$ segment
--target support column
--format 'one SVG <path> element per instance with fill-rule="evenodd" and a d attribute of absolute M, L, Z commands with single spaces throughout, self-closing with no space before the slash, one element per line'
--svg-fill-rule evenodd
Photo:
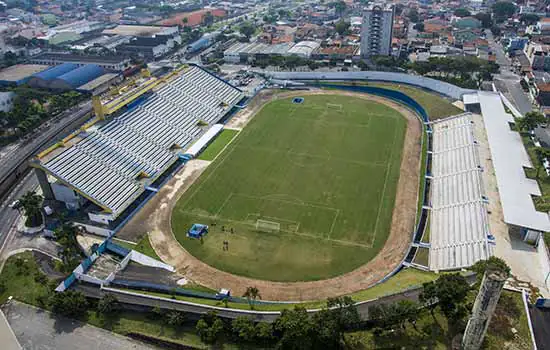
<path fill-rule="evenodd" d="M 55 200 L 54 196 L 53 191 L 49 182 L 47 178 L 47 175 L 44 170 L 37 168 L 35 168 L 35 173 L 37 177 L 38 181 L 43 193 L 43 197 L 48 200 Z"/>
<path fill-rule="evenodd" d="M 462 349 L 467 350 L 476 350 L 480 349 L 489 324 L 498 302 L 505 282 L 508 277 L 508 273 L 500 270 L 488 270 L 485 273 L 477 296 L 473 307 L 471 316 L 466 327 L 462 341 Z"/>

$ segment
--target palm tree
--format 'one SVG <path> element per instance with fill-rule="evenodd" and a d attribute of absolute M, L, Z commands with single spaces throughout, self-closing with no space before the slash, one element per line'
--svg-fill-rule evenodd
<path fill-rule="evenodd" d="M 33 191 L 29 191 L 20 198 L 19 200 L 27 218 L 26 217 L 25 225 L 28 227 L 36 227 L 42 225 L 43 221 L 42 213 L 40 209 L 43 199 L 43 197 L 37 194 Z"/>
<path fill-rule="evenodd" d="M 256 299 L 259 298 L 261 299 L 261 296 L 257 287 L 247 287 L 247 288 L 244 294 L 243 293 L 243 297 L 246 297 L 248 302 L 251 309 L 254 309 L 253 302 L 255 302 Z"/>

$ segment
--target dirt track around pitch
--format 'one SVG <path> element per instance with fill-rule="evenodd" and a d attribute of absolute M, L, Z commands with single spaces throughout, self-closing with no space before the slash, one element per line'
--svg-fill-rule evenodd
<path fill-rule="evenodd" d="M 415 113 L 400 104 L 381 97 L 358 93 L 322 90 L 276 93 L 269 91 L 263 91 L 250 103 L 248 108 L 239 112 L 227 125 L 231 127 L 242 128 L 267 103 L 273 100 L 282 98 L 320 94 L 341 95 L 366 99 L 386 105 L 400 112 L 408 120 L 404 143 L 390 233 L 383 247 L 373 259 L 356 269 L 336 277 L 324 280 L 303 282 L 277 282 L 254 279 L 225 272 L 208 265 L 187 252 L 174 236 L 171 226 L 171 213 L 178 200 L 207 167 L 210 162 L 199 160 L 192 160 L 162 188 L 159 192 L 126 226 L 117 236 L 130 239 L 134 236 L 148 232 L 152 246 L 163 261 L 175 267 L 178 272 L 194 282 L 214 289 L 227 288 L 231 289 L 233 295 L 242 295 L 247 286 L 255 286 L 259 289 L 264 300 L 296 301 L 317 300 L 353 293 L 371 287 L 392 271 L 400 264 L 408 250 L 414 228 L 417 204 L 420 170 L 422 127 Z"/>

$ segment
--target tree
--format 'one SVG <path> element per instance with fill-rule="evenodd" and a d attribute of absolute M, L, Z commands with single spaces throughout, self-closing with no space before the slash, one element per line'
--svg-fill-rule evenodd
<path fill-rule="evenodd" d="M 510 274 L 511 270 L 505 261 L 492 255 L 489 259 L 485 260 L 481 260 L 475 263 L 470 269 L 475 272 L 478 277 L 478 282 L 480 282 L 484 274 L 487 270 L 499 270 L 505 272 L 506 274 Z"/>
<path fill-rule="evenodd" d="M 210 312 L 205 315 L 197 322 L 196 326 L 196 330 L 202 341 L 208 344 L 213 344 L 219 341 L 219 339 L 223 332 L 224 327 L 223 322 L 216 314 L 215 312 Z"/>
<path fill-rule="evenodd" d="M 88 305 L 87 301 L 85 297 L 81 292 L 73 291 L 69 291 L 54 293 L 51 299 L 50 303 L 52 307 L 52 312 L 60 314 L 68 317 L 77 318 L 82 317 L 86 313 Z"/>
<path fill-rule="evenodd" d="M 114 295 L 110 294 L 106 294 L 106 295 L 102 297 L 99 301 L 97 305 L 97 311 L 101 314 L 105 316 L 109 316 L 116 312 L 120 309 L 120 304 L 119 306 L 118 300 Z"/>
<path fill-rule="evenodd" d="M 233 320 L 231 324 L 233 333 L 240 342 L 246 343 L 250 343 L 254 341 L 256 337 L 256 329 L 254 323 L 250 317 L 240 316 Z"/>
<path fill-rule="evenodd" d="M 536 24 L 539 20 L 541 18 L 537 15 L 535 14 L 531 14 L 525 13 L 523 15 L 522 13 L 519 19 L 522 22 L 526 25 L 532 25 Z"/>
<path fill-rule="evenodd" d="M 540 170 L 544 167 L 543 166 L 544 161 L 550 158 L 550 149 L 546 148 L 538 147 L 534 149 L 538 160 L 536 167 L 537 168 L 536 177 L 538 179 L 540 174 Z"/>
<path fill-rule="evenodd" d="M 492 10 L 496 20 L 498 23 L 502 22 L 506 19 L 512 17 L 516 11 L 516 7 L 512 2 L 504 1 L 499 1 L 495 3 L 494 3 L 492 7 Z"/>
<path fill-rule="evenodd" d="M 338 14 L 340 16 L 344 13 L 347 7 L 346 3 L 343 1 L 338 1 L 334 3 L 334 7 L 337 15 Z"/>
<path fill-rule="evenodd" d="M 411 22 L 416 23 L 419 21 L 419 15 L 417 9 L 413 8 L 411 8 L 408 12 L 408 16 Z"/>
<path fill-rule="evenodd" d="M 457 273 L 453 274 L 448 274 L 440 276 L 435 282 L 437 299 L 440 309 L 449 321 L 457 322 L 467 314 L 467 310 L 464 305 L 468 293 L 470 289 L 470 287 L 464 276 Z"/>
<path fill-rule="evenodd" d="M 213 24 L 215 19 L 213 15 L 210 11 L 207 11 L 202 17 L 202 22 L 205 26 L 209 26 Z"/>
<path fill-rule="evenodd" d="M 251 309 L 255 308 L 254 307 L 254 303 L 258 297 L 259 298 L 261 299 L 261 296 L 257 287 L 247 287 L 247 288 L 244 294 L 243 295 L 247 300 Z"/>
<path fill-rule="evenodd" d="M 244 22 L 239 28 L 239 32 L 247 38 L 247 40 L 249 40 L 251 36 L 255 33 L 256 29 L 256 27 L 250 22 Z"/>
<path fill-rule="evenodd" d="M 274 326 L 275 331 L 280 335 L 279 340 L 278 347 L 282 349 L 295 350 L 310 349 L 314 349 L 314 341 L 317 331 L 305 308 L 301 307 L 296 307 L 293 309 L 284 309 L 280 317 L 275 321 Z"/>
<path fill-rule="evenodd" d="M 183 26 L 187 26 L 188 22 L 188 17 L 184 17 L 182 20 L 182 22 Z"/>
<path fill-rule="evenodd" d="M 477 19 L 481 22 L 483 28 L 490 28 L 492 24 L 492 19 L 491 15 L 487 13 L 480 12 L 476 14 L 475 17 Z"/>
<path fill-rule="evenodd" d="M 29 191 L 22 196 L 19 200 L 20 204 L 24 211 L 27 218 L 26 217 L 25 225 L 28 227 L 36 227 L 42 225 L 43 221 L 43 218 L 41 210 L 41 205 L 44 198 L 33 191 Z"/>
<path fill-rule="evenodd" d="M 493 25 L 495 26 L 492 26 L 490 30 L 494 37 L 495 36 L 500 36 L 501 32 L 501 30 L 499 26 Z"/>
<path fill-rule="evenodd" d="M 272 343 L 274 339 L 273 330 L 273 326 L 269 323 L 260 322 L 256 324 L 255 328 L 256 344 L 260 345 L 261 344 L 265 345 L 266 346 L 271 343 Z"/>
<path fill-rule="evenodd" d="M 517 125 L 520 130 L 525 131 L 530 131 L 534 129 L 540 124 L 546 123 L 546 117 L 541 113 L 537 111 L 532 111 L 526 113 L 523 118 L 521 118 L 517 119 Z"/>
<path fill-rule="evenodd" d="M 55 231 L 54 235 L 58 243 L 62 248 L 60 255 L 63 263 L 64 271 L 72 271 L 79 263 L 81 256 L 81 252 L 76 240 L 76 236 L 77 232 L 76 227 L 71 223 L 65 220 Z"/>
<path fill-rule="evenodd" d="M 425 28 L 425 26 L 423 22 L 419 22 L 417 23 L 412 27 L 419 32 L 423 32 Z"/>
<path fill-rule="evenodd" d="M 458 17 L 467 17 L 471 15 L 471 12 L 468 10 L 464 8 L 458 8 L 454 11 L 454 15 Z"/>
<path fill-rule="evenodd" d="M 348 33 L 349 31 L 350 23 L 343 20 L 339 20 L 335 25 L 335 29 L 338 34 L 343 35 Z"/>
<path fill-rule="evenodd" d="M 167 315 L 167 323 L 172 326 L 176 326 L 178 327 L 183 325 L 187 319 L 185 312 L 180 311 L 176 310 L 171 310 Z"/>
<path fill-rule="evenodd" d="M 344 336 L 345 331 L 353 329 L 360 323 L 360 317 L 356 307 L 352 299 L 349 297 L 328 298 L 326 308 L 313 315 L 313 323 L 317 332 L 316 340 L 319 345 L 315 347 L 324 346 L 330 348 L 340 348 L 345 342 Z"/>

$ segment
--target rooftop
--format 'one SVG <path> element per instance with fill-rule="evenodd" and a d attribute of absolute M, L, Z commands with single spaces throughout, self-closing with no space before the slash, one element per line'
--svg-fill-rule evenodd
<path fill-rule="evenodd" d="M 110 29 L 105 29 L 102 34 L 108 34 L 113 35 L 117 34 L 121 35 L 142 36 L 150 36 L 167 32 L 165 31 L 170 31 L 174 29 L 174 27 L 160 26 L 153 26 L 131 25 L 119 25 L 114 28 Z"/>
<path fill-rule="evenodd" d="M 536 181 L 526 177 L 524 167 L 533 168 L 532 164 L 519 134 L 510 128 L 509 123 L 514 122 L 514 118 L 506 112 L 499 94 L 490 92 L 478 92 L 479 100 L 489 142 L 492 160 L 494 165 L 499 193 L 503 209 L 505 223 L 516 226 L 544 232 L 550 231 L 550 220 L 547 213 L 540 212 L 535 209 L 532 196 L 540 196 L 541 192 Z"/>
<path fill-rule="evenodd" d="M 31 75 L 45 70 L 50 67 L 47 65 L 31 64 L 20 64 L 16 65 L 0 70 L 0 81 L 11 81 L 15 82 L 23 79 Z"/>

